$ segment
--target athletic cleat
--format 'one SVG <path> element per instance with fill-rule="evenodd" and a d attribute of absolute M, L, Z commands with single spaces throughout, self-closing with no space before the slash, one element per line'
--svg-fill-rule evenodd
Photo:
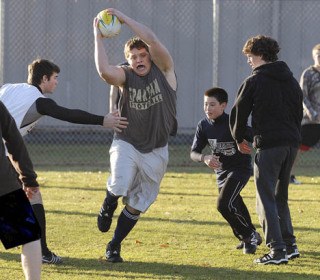
<path fill-rule="evenodd" d="M 101 232 L 105 232 L 109 231 L 112 222 L 112 218 L 115 210 L 116 210 L 118 203 L 117 201 L 114 205 L 106 205 L 106 209 L 105 209 L 103 204 L 101 208 L 97 219 L 97 224 L 98 228 Z"/>
<path fill-rule="evenodd" d="M 111 245 L 111 242 L 109 242 L 106 249 L 106 258 L 108 262 L 116 263 L 119 262 L 123 262 L 123 260 L 121 256 L 120 255 L 121 248 L 121 244 L 117 245 Z"/>
<path fill-rule="evenodd" d="M 42 256 L 42 263 L 45 264 L 61 264 L 63 262 L 61 257 L 59 256 L 58 256 L 52 252 L 50 252 L 47 254 Z"/>
<path fill-rule="evenodd" d="M 299 258 L 300 257 L 300 253 L 299 252 L 296 244 L 293 244 L 290 246 L 287 245 L 287 254 L 288 260 L 291 260 L 295 258 Z"/>
<path fill-rule="evenodd" d="M 272 264 L 278 265 L 281 264 L 287 264 L 288 262 L 288 258 L 286 253 L 286 249 L 281 249 L 279 250 L 271 250 L 271 251 L 260 258 L 254 260 L 254 263 L 263 265 Z"/>
<path fill-rule="evenodd" d="M 262 241 L 262 239 L 259 233 L 257 232 L 255 232 L 255 233 L 257 240 L 257 245 L 261 245 Z M 237 250 L 240 250 L 244 248 L 244 241 L 240 241 L 240 242 L 236 247 Z"/>
<path fill-rule="evenodd" d="M 259 246 L 262 242 L 262 239 L 259 233 L 257 232 L 252 232 L 251 236 L 243 240 L 244 245 L 243 248 L 243 254 L 255 254 L 258 244 Z"/>
<path fill-rule="evenodd" d="M 302 183 L 296 179 L 295 175 L 291 175 L 290 178 L 290 179 L 289 183 L 292 184 L 299 185 Z"/>

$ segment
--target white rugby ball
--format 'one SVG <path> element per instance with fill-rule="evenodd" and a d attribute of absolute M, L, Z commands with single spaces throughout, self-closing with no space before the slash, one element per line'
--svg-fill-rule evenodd
<path fill-rule="evenodd" d="M 114 37 L 115 36 L 119 34 L 121 30 L 121 23 L 118 18 L 114 15 L 109 15 L 106 10 L 102 10 L 104 11 L 99 12 L 97 16 L 98 20 L 99 20 L 98 25 L 98 27 L 103 37 L 108 38 Z"/>

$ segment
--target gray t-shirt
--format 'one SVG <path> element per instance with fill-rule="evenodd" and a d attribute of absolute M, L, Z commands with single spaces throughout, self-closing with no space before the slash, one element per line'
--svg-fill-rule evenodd
<path fill-rule="evenodd" d="M 153 62 L 150 71 L 146 76 L 139 76 L 129 67 L 123 66 L 126 76 L 126 81 L 120 98 L 119 107 L 122 116 L 127 118 L 130 125 L 120 133 L 115 133 L 115 139 L 120 139 L 133 145 L 139 151 L 143 153 L 147 153 L 158 147 L 164 147 L 168 142 L 169 135 L 175 135 L 177 131 L 176 106 L 176 91 L 171 88 L 164 75 Z"/>

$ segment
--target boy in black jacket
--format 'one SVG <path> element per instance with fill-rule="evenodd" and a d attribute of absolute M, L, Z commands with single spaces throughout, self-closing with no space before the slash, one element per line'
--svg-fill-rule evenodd
<path fill-rule="evenodd" d="M 270 248 L 270 252 L 253 261 L 258 264 L 276 264 L 287 263 L 289 259 L 300 257 L 294 234 L 288 204 L 288 188 L 291 169 L 296 156 L 300 142 L 300 135 L 302 115 L 302 91 L 289 68 L 283 61 L 278 61 L 277 53 L 280 49 L 277 41 L 269 37 L 260 35 L 248 39 L 243 48 L 243 52 L 247 57 L 247 61 L 254 71 L 244 82 L 240 88 L 230 116 L 230 126 L 233 138 L 236 140 L 239 151 L 245 154 L 252 151 L 245 138 L 246 125 L 250 114 L 252 114 L 252 125 L 254 137 L 253 146 L 256 150 L 254 165 L 254 174 L 257 191 L 257 209 L 260 221 L 263 228 L 267 246 Z"/>

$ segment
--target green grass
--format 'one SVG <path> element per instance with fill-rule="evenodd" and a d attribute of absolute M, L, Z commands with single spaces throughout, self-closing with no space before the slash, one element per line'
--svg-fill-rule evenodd
<path fill-rule="evenodd" d="M 96 226 L 96 217 L 105 194 L 105 183 L 108 173 L 104 172 L 64 171 L 48 171 L 44 169 L 38 169 L 39 180 L 47 213 L 48 241 L 49 247 L 64 258 L 64 265 L 43 265 L 42 279 L 76 280 L 85 279 L 222 279 L 320 279 L 320 222 L 319 217 L 320 177 L 317 170 L 299 170 L 299 178 L 304 184 L 299 186 L 290 185 L 290 205 L 292 218 L 299 247 L 302 256 L 286 265 L 276 266 L 258 266 L 253 264 L 253 255 L 244 255 L 235 248 L 237 242 L 225 220 L 221 216 L 216 209 L 217 192 L 214 175 L 204 168 L 182 168 L 170 169 L 166 174 L 157 200 L 141 218 L 135 228 L 123 242 L 121 253 L 126 262 L 119 264 L 109 264 L 104 259 L 105 246 L 111 237 L 116 223 L 114 221 L 110 232 L 104 234 L 99 232 Z M 0 279 L 23 279 L 20 261 L 20 247 L 6 251 L 1 245 L 0 254 Z M 258 231 L 262 232 L 255 212 L 255 192 L 252 178 L 244 190 L 243 195 Z M 268 251 L 263 245 L 258 248 L 256 257 Z M 120 206 L 115 213 L 116 218 L 121 211 Z"/>

